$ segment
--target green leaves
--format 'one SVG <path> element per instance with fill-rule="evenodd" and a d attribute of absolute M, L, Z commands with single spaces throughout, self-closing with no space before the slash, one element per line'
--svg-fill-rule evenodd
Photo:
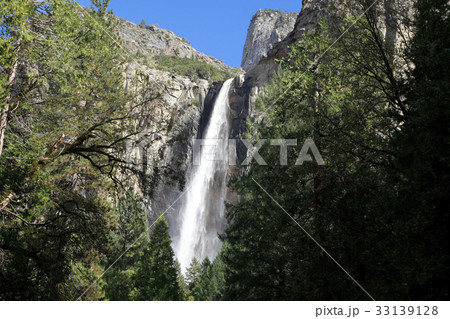
<path fill-rule="evenodd" d="M 137 199 L 131 190 L 126 195 L 119 199 L 116 209 L 116 217 L 115 230 L 111 233 L 112 239 L 112 246 L 108 255 L 110 256 L 103 264 L 104 268 L 109 268 L 110 265 L 114 264 L 104 276 L 105 280 L 104 288 L 106 300 L 145 300 L 149 301 L 156 300 L 165 301 L 183 299 L 179 278 L 180 274 L 174 257 L 174 253 L 171 247 L 171 241 L 168 231 L 168 226 L 163 216 L 156 222 L 150 240 L 146 225 L 147 221 L 142 206 L 142 202 Z"/>
<path fill-rule="evenodd" d="M 380 18 L 371 14 L 359 19 L 345 19 L 342 26 L 330 28 L 324 22 L 292 46 L 289 57 L 279 62 L 281 69 L 274 77 L 257 104 L 258 109 L 266 115 L 262 124 L 251 124 L 251 136 L 266 138 L 304 139 L 312 137 L 328 165 L 321 167 L 308 164 L 300 166 L 253 166 L 248 173 L 232 182 L 231 188 L 241 195 L 242 201 L 228 212 L 229 226 L 225 237 L 228 248 L 224 258 L 227 268 L 225 298 L 235 300 L 336 300 L 364 298 L 364 293 L 349 281 L 347 277 L 256 184 L 255 180 L 377 299 L 420 299 L 445 298 L 448 293 L 444 259 L 449 255 L 430 248 L 427 253 L 425 247 L 447 247 L 445 227 L 437 222 L 447 220 L 448 205 L 444 203 L 444 185 L 448 185 L 448 165 L 444 165 L 449 149 L 444 137 L 448 135 L 446 109 L 442 104 L 448 91 L 442 81 L 447 73 L 435 67 L 445 64 L 442 52 L 426 45 L 432 38 L 442 49 L 448 47 L 448 36 L 436 37 L 437 29 L 428 29 L 430 21 L 417 20 L 428 33 L 417 33 L 415 57 L 418 66 L 413 78 L 403 84 L 402 71 L 393 61 L 411 61 L 405 51 L 394 59 L 389 41 L 383 37 L 377 26 Z M 276 162 L 278 150 L 267 148 L 260 153 L 269 162 Z M 427 1 L 419 3 L 433 12 L 445 12 Z M 429 267 L 428 257 L 441 267 L 438 273 Z M 413 86 L 407 90 L 409 98 L 405 103 L 405 83 Z M 293 146 L 288 151 L 299 154 Z M 432 24 L 444 20 L 438 17 Z M 333 39 L 342 34 L 336 44 Z"/>
<path fill-rule="evenodd" d="M 2 135 L 5 131 L 5 148 L 0 160 L 0 200 L 3 206 L 5 194 L 13 194 L 13 198 L 1 212 L 3 217 L 0 232 L 1 254 L 7 256 L 3 263 L 0 295 L 2 299 L 47 299 L 60 300 L 77 298 L 101 271 L 99 260 L 107 250 L 110 226 L 111 208 L 107 200 L 111 193 L 110 184 L 105 175 L 112 176 L 119 160 L 119 151 L 127 116 L 126 104 L 130 99 L 123 85 L 121 51 L 114 39 L 113 18 L 82 11 L 76 2 L 67 0 L 33 1 L 12 0 L 0 3 L 3 36 L 0 40 L 2 55 L 0 74 L 2 82 L 2 110 L 7 105 L 8 112 L 2 112 Z M 101 280 L 83 297 L 97 299 L 102 298 Z M 3 118 L 8 118 L 7 126 L 3 126 Z"/>
<path fill-rule="evenodd" d="M 144 255 L 139 268 L 136 273 L 135 281 L 137 290 L 135 294 L 135 300 L 153 300 L 157 301 L 172 300 L 181 300 L 182 294 L 179 284 L 178 278 L 178 274 L 173 251 L 171 247 L 171 240 L 168 231 L 168 224 L 162 216 L 155 224 L 148 248 L 145 250 Z"/>

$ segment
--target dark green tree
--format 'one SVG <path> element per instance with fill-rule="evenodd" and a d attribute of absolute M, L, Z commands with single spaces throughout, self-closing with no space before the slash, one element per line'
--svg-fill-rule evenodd
<path fill-rule="evenodd" d="M 181 265 L 177 259 L 175 263 L 178 277 L 178 282 L 180 290 L 180 294 L 181 294 L 180 300 L 186 301 L 187 299 L 188 301 L 188 290 L 187 286 L 185 282 L 185 278 L 181 269 Z"/>
<path fill-rule="evenodd" d="M 186 283 L 188 284 L 189 288 L 192 288 L 198 280 L 199 280 L 202 273 L 203 268 L 201 263 L 199 263 L 196 257 L 194 257 L 189 267 L 187 268 L 185 278 L 186 276 Z"/>
<path fill-rule="evenodd" d="M 84 299 L 102 299 L 101 281 L 95 281 L 102 272 L 100 261 L 108 249 L 112 214 L 109 199 L 112 192 L 111 181 L 106 176 L 112 177 L 119 163 L 127 112 L 123 106 L 129 99 L 123 85 L 122 71 L 125 59 L 121 57 L 121 50 L 113 37 L 116 19 L 107 13 L 105 6 L 82 9 L 75 1 L 65 0 L 34 1 L 28 0 L 1 1 L 0 12 L 2 21 L 0 43 L 1 57 L 0 64 L 0 105 L 1 111 L 0 144 L 0 212 L 2 216 L 0 232 L 0 298 L 16 300 L 75 300 L 84 292 Z M 93 282 L 97 283 L 86 291 Z"/>
<path fill-rule="evenodd" d="M 144 249 L 144 255 L 141 260 L 140 266 L 136 273 L 135 279 L 136 285 L 136 289 L 133 293 L 133 300 L 139 300 L 167 301 L 174 300 L 181 300 L 182 294 L 180 287 L 177 268 L 173 250 L 171 246 L 171 240 L 168 231 L 168 224 L 162 216 L 155 224 L 148 248 Z"/>
<path fill-rule="evenodd" d="M 191 300 L 195 300 L 195 296 L 197 296 L 200 282 L 203 271 L 203 269 L 202 264 L 198 261 L 196 257 L 194 257 L 189 267 L 186 269 L 185 278 L 188 290 L 188 299 Z"/>
<path fill-rule="evenodd" d="M 132 293 L 136 286 L 135 279 L 136 274 L 141 265 L 144 254 L 149 245 L 149 239 L 147 235 L 146 226 L 147 221 L 145 217 L 145 213 L 142 207 L 142 203 L 137 199 L 132 190 L 129 190 L 119 199 L 115 209 L 115 226 L 111 233 L 111 237 L 112 244 L 108 254 L 111 258 L 107 258 L 104 265 L 105 269 L 114 264 L 104 276 L 105 283 L 103 287 L 106 299 L 121 301 L 132 300 Z M 134 243 L 133 247 L 129 248 Z"/>
<path fill-rule="evenodd" d="M 378 27 L 380 12 L 376 6 L 360 19 L 347 19 L 343 25 L 330 27 L 323 23 L 293 46 L 289 58 L 281 62 L 281 69 L 258 103 L 267 116 L 262 125 L 250 126 L 251 137 L 297 139 L 301 143 L 308 138 L 313 138 L 327 164 L 322 167 L 310 162 L 297 166 L 291 162 L 288 166 L 278 166 L 280 150 L 266 145 L 260 152 L 269 166 L 253 166 L 247 174 L 235 180 L 231 186 L 242 195 L 242 202 L 228 211 L 229 225 L 225 237 L 228 247 L 225 257 L 227 287 L 224 299 L 243 300 L 332 300 L 369 298 L 290 218 L 265 192 L 266 191 L 354 277 L 376 299 L 421 299 L 446 298 L 448 254 L 445 250 L 447 208 L 444 194 L 448 194 L 448 151 L 446 147 L 448 115 L 442 103 L 447 103 L 447 74 L 438 68 L 446 63 L 448 51 L 447 33 L 437 37 L 432 36 L 439 29 L 447 29 L 447 4 L 424 1 L 418 5 L 418 15 L 411 59 L 404 51 L 392 56 L 393 48 Z M 302 144 L 288 149 L 290 159 L 297 159 Z M 417 67 L 412 74 L 406 73 L 413 60 Z M 403 59 L 408 62 L 398 67 L 397 59 Z M 335 37 L 341 34 L 340 40 L 333 46 Z M 349 26 L 353 26 L 349 32 L 343 33 Z"/>
<path fill-rule="evenodd" d="M 210 260 L 206 257 L 202 264 L 202 273 L 197 286 L 196 290 L 196 294 L 194 297 L 195 300 L 204 301 L 215 301 L 222 300 L 224 289 L 225 291 L 225 265 L 222 260 L 223 251 L 226 250 L 223 248 L 211 264 Z"/>
<path fill-rule="evenodd" d="M 447 300 L 449 296 L 449 247 L 448 240 L 450 179 L 449 165 L 450 161 L 449 134 L 450 111 L 449 107 L 450 99 L 450 24 L 448 15 L 450 8 L 448 1 L 440 0 L 435 1 L 420 0 L 416 2 L 415 31 L 409 54 L 415 67 L 409 77 L 407 94 L 408 112 L 402 129 L 395 134 L 392 144 L 397 156 L 396 163 L 401 171 L 399 178 L 399 188 L 397 212 L 405 221 L 403 227 L 408 232 L 402 232 L 403 251 L 402 258 L 398 262 L 401 267 L 402 276 L 408 279 L 408 293 L 411 299 L 428 300 L 432 299 Z"/>
<path fill-rule="evenodd" d="M 382 165 L 389 162 L 389 153 L 385 153 L 386 143 L 376 131 L 391 131 L 395 127 L 386 125 L 388 100 L 382 94 L 377 81 L 359 72 L 355 64 L 343 63 L 344 51 L 350 46 L 362 54 L 373 40 L 366 24 L 358 25 L 357 35 L 342 39 L 344 45 L 331 47 L 334 41 L 326 24 L 322 23 L 315 31 L 307 35 L 292 48 L 290 57 L 281 63 L 281 70 L 259 102 L 263 109 L 267 107 L 267 124 L 259 127 L 253 136 L 269 139 L 298 139 L 299 145 L 288 149 L 290 161 L 287 166 L 279 165 L 280 152 L 278 148 L 266 146 L 260 151 L 269 166 L 254 166 L 248 175 L 232 183 L 235 190 L 244 196 L 242 203 L 231 209 L 228 214 L 230 226 L 226 233 L 226 240 L 230 245 L 224 259 L 228 267 L 226 299 L 251 300 L 334 299 L 361 298 L 365 295 L 346 276 L 303 232 L 265 193 L 254 181 L 260 184 L 317 240 L 326 247 L 361 281 L 365 283 L 370 279 L 369 273 L 377 271 L 370 263 L 360 259 L 359 251 L 376 249 L 371 243 L 363 244 L 362 239 L 355 230 L 359 227 L 366 237 L 373 236 L 385 226 L 382 222 L 375 222 L 378 212 L 365 197 L 377 190 L 379 196 L 388 196 L 381 192 L 383 180 L 379 170 Z M 318 166 L 317 162 L 306 161 L 300 165 L 294 165 L 306 140 L 312 138 L 325 160 L 325 166 Z M 375 51 L 367 62 L 376 70 L 383 61 L 378 59 Z M 317 58 L 331 46 L 318 64 Z M 377 72 L 380 79 L 385 77 L 384 73 Z M 360 45 L 355 44 L 353 37 L 357 37 Z"/>

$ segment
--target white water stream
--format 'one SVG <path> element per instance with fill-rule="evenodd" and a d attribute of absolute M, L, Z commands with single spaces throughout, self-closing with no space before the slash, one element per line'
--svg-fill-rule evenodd
<path fill-rule="evenodd" d="M 230 128 L 228 94 L 232 84 L 232 79 L 225 82 L 217 98 L 210 118 L 202 137 L 205 140 L 214 140 L 214 146 L 204 146 L 200 148 L 203 154 L 200 165 L 192 165 L 187 174 L 186 193 L 183 197 L 180 207 L 180 232 L 178 238 L 174 241 L 173 245 L 176 256 L 181 265 L 183 273 L 195 256 L 200 263 L 206 256 L 212 261 L 216 256 L 221 247 L 222 243 L 217 235 L 224 231 L 226 224 L 225 211 L 226 181 L 228 165 L 228 141 Z"/>

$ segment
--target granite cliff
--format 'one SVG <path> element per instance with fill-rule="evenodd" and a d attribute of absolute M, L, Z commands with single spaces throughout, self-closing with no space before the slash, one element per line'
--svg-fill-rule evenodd
<path fill-rule="evenodd" d="M 135 24 L 121 19 L 117 33 L 122 40 L 130 61 L 124 73 L 127 86 L 140 94 L 137 98 L 144 101 L 136 112 L 135 129 L 140 133 L 127 144 L 126 156 L 135 173 L 123 176 L 125 183 L 134 189 L 143 200 L 150 223 L 179 196 L 184 186 L 185 173 L 189 165 L 192 152 L 192 139 L 201 133 L 214 102 L 216 93 L 222 85 L 221 81 L 213 82 L 217 78 L 225 80 L 243 72 L 239 69 L 233 69 L 215 58 L 207 56 L 191 47 L 188 41 L 168 30 L 161 29 L 154 25 Z M 176 216 L 168 212 L 167 217 L 171 229 L 176 228 Z M 155 97 L 149 99 L 146 95 Z"/>
<path fill-rule="evenodd" d="M 349 1 L 337 3 L 327 0 L 303 0 L 301 10 L 297 17 L 295 24 L 291 32 L 282 40 L 274 44 L 265 57 L 261 58 L 258 64 L 245 74 L 235 78 L 234 88 L 230 95 L 230 106 L 233 117 L 231 137 L 239 139 L 243 137 L 247 128 L 246 124 L 247 120 L 255 120 L 258 116 L 258 112 L 255 108 L 255 101 L 269 82 L 271 76 L 278 68 L 276 60 L 286 57 L 289 52 L 289 47 L 296 42 L 306 33 L 310 32 L 316 28 L 319 22 L 323 18 L 334 24 L 339 24 L 341 20 L 338 16 L 347 14 L 357 16 L 363 13 L 362 7 L 351 6 Z M 405 45 L 404 40 L 410 37 L 409 30 L 404 23 L 412 18 L 412 10 L 413 6 L 411 0 L 396 0 L 392 1 L 381 1 L 373 5 L 381 13 L 378 26 L 383 35 L 387 47 L 394 51 Z M 246 156 L 247 149 L 238 143 L 238 154 L 241 158 Z M 407 16 L 402 16 L 395 10 L 394 6 L 403 7 L 402 12 L 408 12 Z M 404 69 L 404 65 L 397 65 L 399 70 Z M 330 10 L 339 14 L 329 15 Z M 403 63 L 401 60 L 394 63 Z M 394 60 L 399 58 L 394 55 Z"/>
<path fill-rule="evenodd" d="M 242 61 L 243 69 L 249 71 L 244 74 L 241 69 L 232 69 L 216 59 L 205 55 L 192 48 L 188 41 L 167 30 L 160 29 L 156 26 L 138 25 L 122 20 L 119 34 L 134 57 L 129 72 L 149 78 L 159 87 L 160 97 L 148 105 L 141 115 L 138 125 L 143 131 L 158 132 L 150 138 L 149 143 L 139 143 L 130 153 L 146 163 L 147 173 L 131 178 L 132 182 L 145 201 L 150 220 L 154 220 L 160 212 L 165 210 L 180 195 L 184 185 L 185 172 L 189 166 L 192 152 L 192 138 L 200 135 L 207 121 L 217 93 L 226 78 L 235 77 L 234 84 L 229 96 L 231 112 L 231 128 L 230 137 L 238 139 L 243 137 L 247 130 L 246 121 L 255 119 L 259 114 L 255 107 L 255 101 L 277 69 L 276 60 L 287 56 L 291 45 L 316 27 L 321 18 L 329 18 L 330 0 L 303 0 L 301 12 L 297 14 L 268 10 L 260 10 L 254 15 L 249 28 Z M 172 65 L 161 67 L 161 56 L 183 64 L 196 62 L 218 71 L 222 81 L 214 82 L 211 76 L 203 72 L 193 73 L 181 73 Z M 397 17 L 388 13 L 390 5 L 388 1 L 378 3 L 379 9 L 387 12 L 379 25 L 387 42 L 398 43 L 396 29 L 398 24 Z M 239 159 L 246 157 L 247 149 L 238 143 L 237 150 Z M 168 213 L 169 224 L 174 225 L 177 221 L 170 213 L 178 208 L 174 205 Z M 344 11 L 345 3 L 340 3 L 338 7 Z M 409 0 L 397 0 L 397 2 L 407 4 Z M 230 199 L 235 195 L 229 194 Z"/>
<path fill-rule="evenodd" d="M 286 13 L 281 11 L 277 11 L 269 9 L 263 10 L 260 9 L 253 17 L 249 26 L 246 40 L 244 48 L 241 66 L 243 70 L 247 72 L 254 68 L 273 46 L 274 44 L 279 42 L 285 38 L 293 29 L 298 13 Z"/>

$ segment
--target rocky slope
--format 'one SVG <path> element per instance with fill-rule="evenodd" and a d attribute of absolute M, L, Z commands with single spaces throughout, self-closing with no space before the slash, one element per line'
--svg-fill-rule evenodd
<path fill-rule="evenodd" d="M 247 72 L 254 68 L 273 46 L 276 43 L 282 40 L 293 30 L 298 14 L 296 13 L 288 13 L 268 9 L 264 10 L 259 9 L 252 19 L 248 31 L 243 53 L 241 67 Z"/>
<path fill-rule="evenodd" d="M 148 218 L 151 223 L 179 197 L 184 186 L 185 173 L 189 165 L 192 152 L 192 139 L 198 135 L 207 121 L 205 117 L 213 106 L 215 95 L 221 87 L 221 83 L 213 83 L 211 78 L 188 74 L 179 74 L 180 64 L 192 64 L 192 68 L 208 66 L 220 70 L 220 74 L 231 77 L 243 72 L 239 69 L 233 69 L 216 59 L 199 52 L 190 46 L 189 42 L 170 31 L 153 26 L 139 25 L 121 19 L 117 34 L 121 37 L 130 60 L 125 73 L 130 90 L 138 92 L 137 99 L 144 101 L 136 112 L 135 130 L 141 132 L 127 144 L 126 152 L 128 164 L 134 169 L 134 174 L 122 176 L 126 184 L 134 189 L 144 202 Z M 171 229 L 176 229 L 177 217 L 175 203 L 166 214 Z M 158 57 L 166 57 L 164 69 L 160 68 Z M 179 59 L 170 60 L 171 56 Z"/>
<path fill-rule="evenodd" d="M 236 139 L 243 138 L 246 131 L 246 125 L 247 119 L 251 119 L 257 117 L 257 112 L 254 108 L 255 102 L 258 96 L 269 81 L 270 78 L 277 68 L 275 60 L 287 56 L 289 46 L 300 38 L 303 33 L 312 30 L 326 13 L 326 7 L 328 0 L 303 0 L 302 5 L 302 10 L 298 15 L 294 26 L 290 33 L 282 40 L 274 44 L 272 48 L 267 52 L 267 56 L 262 58 L 256 66 L 244 75 L 239 76 L 235 80 L 234 90 L 230 93 L 230 106 L 233 118 L 232 121 L 232 129 L 231 136 Z M 239 159 L 245 158 L 247 150 L 243 145 L 237 145 Z"/>
<path fill-rule="evenodd" d="M 192 137 L 196 136 L 198 130 L 204 103 L 211 85 L 207 80 L 199 79 L 195 80 L 164 71 L 159 71 L 138 63 L 133 62 L 128 67 L 127 76 L 130 80 L 137 75 L 141 82 L 148 82 L 148 94 L 152 95 L 157 90 L 155 97 L 144 102 L 136 111 L 135 130 L 139 133 L 128 143 L 125 151 L 128 164 L 135 172 L 131 175 L 127 174 L 124 179 L 126 184 L 132 187 L 143 200 L 150 221 L 154 221 L 160 212 L 168 208 L 168 204 L 184 184 L 184 174 L 189 164 L 192 147 Z M 139 87 L 143 90 L 139 99 L 145 100 L 145 88 Z"/>
<path fill-rule="evenodd" d="M 204 62 L 220 70 L 231 72 L 239 72 L 239 70 L 234 70 L 216 58 L 208 56 L 196 50 L 190 45 L 189 41 L 179 36 L 176 36 L 172 31 L 159 28 L 157 25 L 145 25 L 141 24 L 137 25 L 129 21 L 120 19 L 120 25 L 118 29 L 118 34 L 124 42 L 128 51 L 141 56 L 164 55 L 170 55 L 185 58 L 189 58 Z"/>

